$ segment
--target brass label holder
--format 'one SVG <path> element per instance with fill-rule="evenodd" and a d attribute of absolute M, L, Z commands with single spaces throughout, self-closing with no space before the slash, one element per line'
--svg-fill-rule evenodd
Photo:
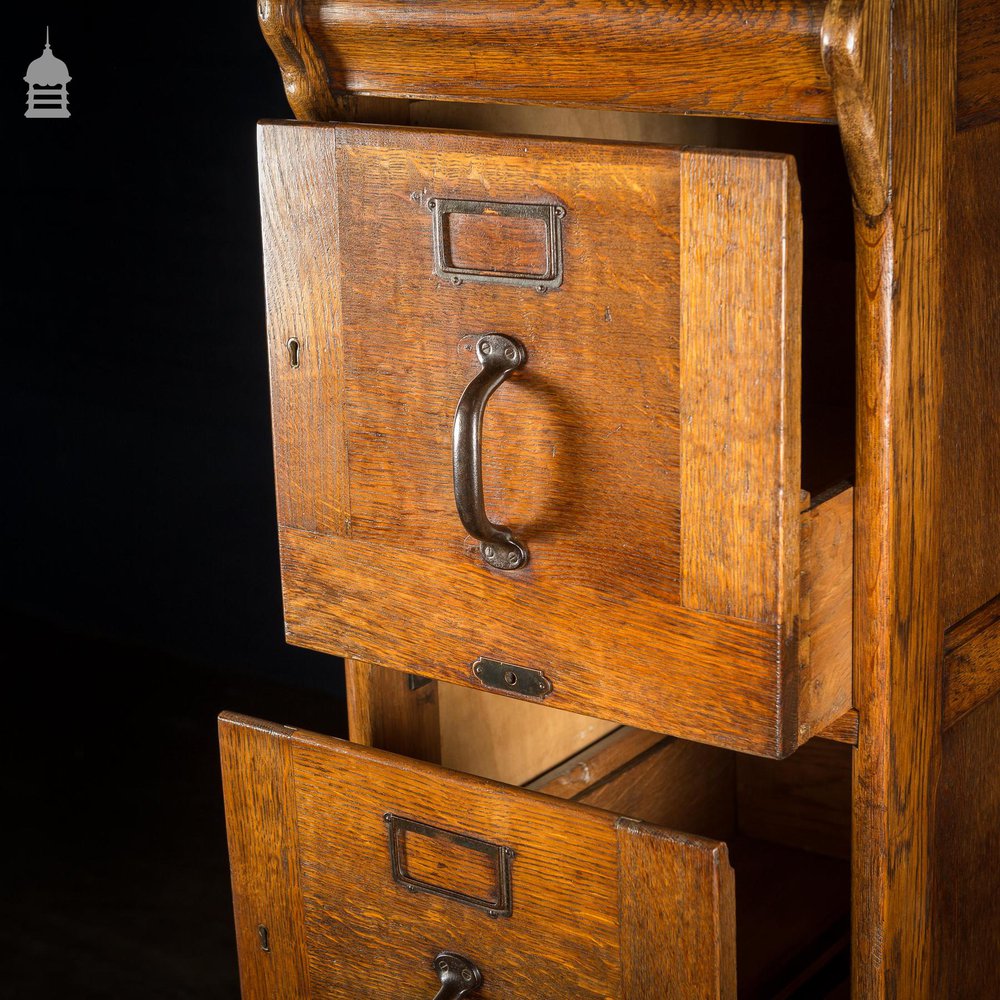
<path fill-rule="evenodd" d="M 495 918 L 511 916 L 513 907 L 511 866 L 515 853 L 511 848 L 493 844 L 475 837 L 446 830 L 387 812 L 383 818 L 387 826 L 390 860 L 393 880 L 410 891 L 432 894 L 480 910 Z M 412 875 L 407 862 L 407 839 L 411 837 L 424 837 L 444 841 L 463 850 L 486 856 L 495 875 L 494 891 L 487 896 L 479 896 L 432 883 Z"/>
<path fill-rule="evenodd" d="M 560 287 L 563 281 L 563 250 L 561 222 L 567 213 L 563 206 L 554 204 L 509 203 L 440 198 L 436 197 L 427 200 L 427 208 L 433 215 L 433 249 L 434 271 L 437 276 L 455 286 L 459 286 L 466 282 L 496 284 L 532 288 L 540 293 Z M 538 273 L 461 267 L 454 264 L 449 249 L 447 218 L 452 215 L 472 215 L 541 220 L 545 228 L 545 261 L 543 269 Z"/>

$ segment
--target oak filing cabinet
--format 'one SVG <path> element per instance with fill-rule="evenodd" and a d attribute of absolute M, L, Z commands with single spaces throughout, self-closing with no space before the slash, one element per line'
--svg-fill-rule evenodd
<path fill-rule="evenodd" d="M 1000 876 L 991 860 L 999 841 L 1000 532 L 994 506 L 1000 474 L 1000 183 L 1000 4 L 993 0 L 692 2 L 260 2 L 260 18 L 297 121 L 260 123 L 258 144 L 283 592 L 288 641 L 346 658 L 351 742 L 227 714 L 219 722 L 244 997 L 421 998 L 991 997 L 1000 995 Z"/>

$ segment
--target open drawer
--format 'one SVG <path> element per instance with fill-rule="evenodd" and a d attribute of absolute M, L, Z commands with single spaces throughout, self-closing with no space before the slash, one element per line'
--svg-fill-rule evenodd
<path fill-rule="evenodd" d="M 473 962 L 483 983 L 474 996 L 492 1000 L 549 998 L 640 1000 L 791 996 L 828 964 L 833 950 L 846 951 L 847 861 L 784 845 L 797 823 L 815 843 L 827 824 L 815 815 L 795 821 L 795 802 L 831 785 L 829 773 L 806 748 L 785 765 L 744 759 L 752 763 L 797 769 L 798 779 L 780 784 L 752 769 L 737 781 L 738 754 L 630 729 L 617 729 L 520 789 L 376 749 L 233 715 L 223 715 L 220 734 L 243 999 L 434 997 L 441 983 L 435 961 L 444 952 Z M 744 799 L 747 836 L 736 829 L 740 795 Z M 726 841 L 734 838 L 737 895 Z M 696 830 L 705 836 L 675 832 L 663 826 Z"/>
<path fill-rule="evenodd" d="M 260 128 L 260 161 L 277 481 L 286 626 L 290 642 L 440 679 L 541 700 L 555 707 L 773 757 L 786 755 L 850 707 L 851 491 L 814 505 L 802 494 L 800 404 L 801 213 L 795 163 L 789 156 L 368 126 L 273 123 Z"/>

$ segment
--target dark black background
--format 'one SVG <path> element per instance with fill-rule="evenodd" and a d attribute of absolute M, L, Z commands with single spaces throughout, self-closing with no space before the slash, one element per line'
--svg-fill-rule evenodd
<path fill-rule="evenodd" d="M 290 116 L 276 65 L 261 37 L 252 0 L 189 6 L 48 2 L 7 14 L 3 40 L 4 225 L 9 261 L 3 276 L 4 384 L 3 595 L 6 757 L 3 786 L 7 846 L 0 931 L 6 996 L 29 997 L 237 997 L 214 716 L 225 707 L 337 733 L 343 728 L 341 662 L 283 644 L 273 495 L 255 149 L 255 120 Z M 43 45 L 48 23 L 54 53 L 70 67 L 70 120 L 26 120 L 24 72 Z"/>

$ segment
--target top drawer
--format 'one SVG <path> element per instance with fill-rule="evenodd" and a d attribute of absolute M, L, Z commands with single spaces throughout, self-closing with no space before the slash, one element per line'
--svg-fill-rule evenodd
<path fill-rule="evenodd" d="M 769 755 L 786 753 L 849 705 L 849 667 L 842 640 L 806 617 L 815 608 L 841 625 L 850 597 L 850 496 L 801 514 L 799 428 L 801 219 L 794 163 L 789 157 L 354 126 L 264 124 L 259 135 L 277 478 L 287 627 L 291 641 L 460 683 L 479 684 L 472 663 L 483 656 L 545 675 L 514 675 L 514 695 L 535 677 L 534 694 L 559 707 Z M 815 568 L 803 558 L 803 528 L 830 541 Z M 822 600 L 799 601 L 801 572 L 821 576 Z"/>

